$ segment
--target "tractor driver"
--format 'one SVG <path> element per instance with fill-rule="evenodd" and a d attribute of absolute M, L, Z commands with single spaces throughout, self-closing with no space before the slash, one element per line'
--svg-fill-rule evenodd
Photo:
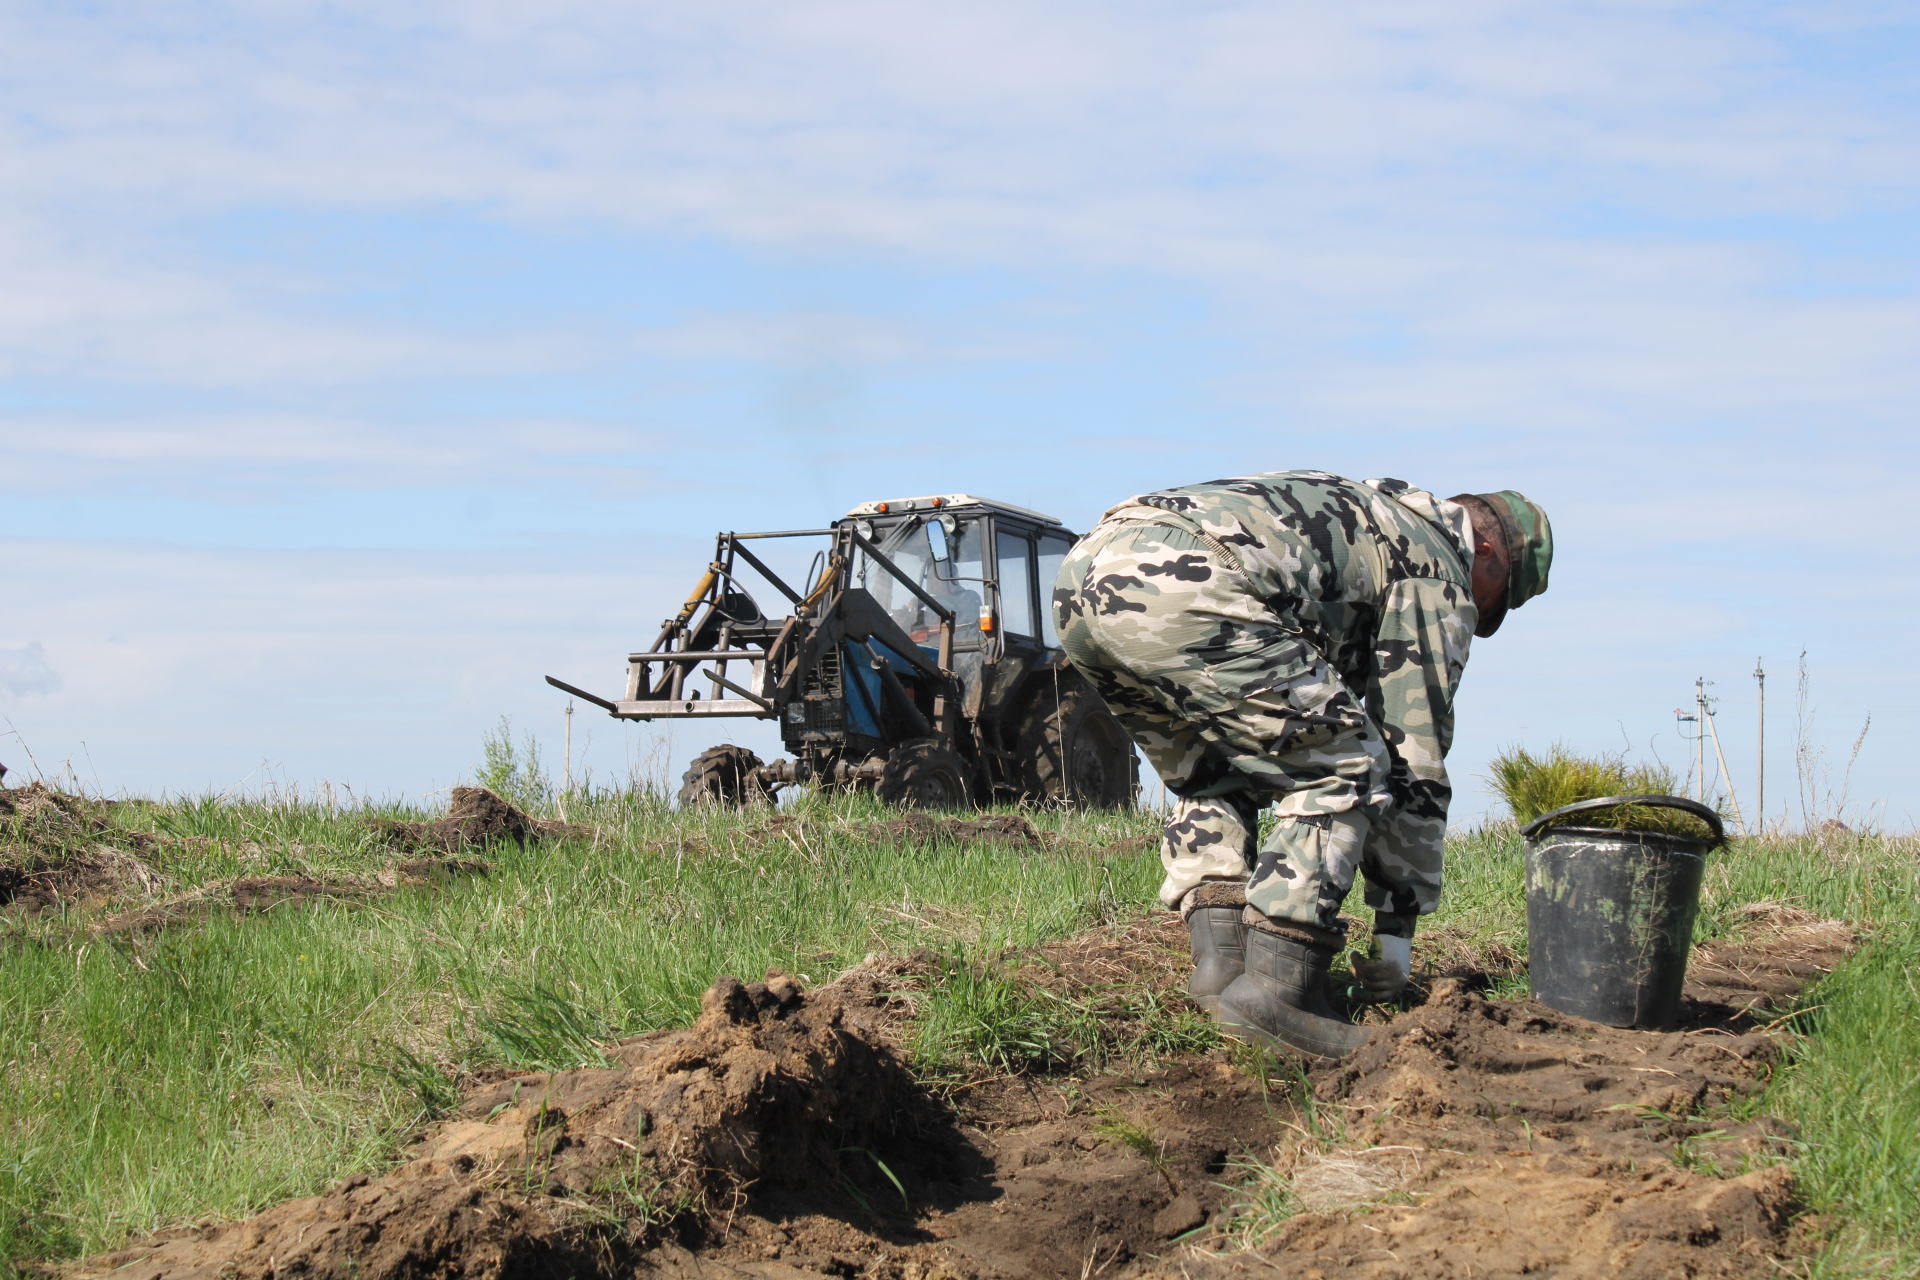
<path fill-rule="evenodd" d="M 957 550 L 944 536 L 937 545 L 930 540 L 931 525 L 914 525 L 889 540 L 883 548 L 931 599 L 952 612 L 956 649 L 977 647 L 975 635 L 980 625 L 981 596 L 960 580 L 962 575 L 979 575 L 977 549 L 969 562 L 965 550 Z M 941 619 L 919 596 L 880 576 L 888 592 L 890 617 L 916 642 L 930 647 L 937 643 Z M 975 548 L 974 533 L 964 525 L 954 535 L 962 548 Z"/>
<path fill-rule="evenodd" d="M 977 632 L 980 624 L 981 595 L 964 584 L 942 575 L 941 568 L 936 562 L 929 560 L 919 582 L 930 597 L 954 614 L 953 623 L 956 647 L 968 643 L 970 632 Z M 915 641 L 931 644 L 938 640 L 940 618 L 918 598 L 903 592 L 904 600 L 895 617 Z"/>
<path fill-rule="evenodd" d="M 1408 982 L 1414 922 L 1437 905 L 1449 787 L 1443 760 L 1452 739 L 1452 700 L 1473 637 L 1493 635 L 1507 614 L 1546 589 L 1553 544 L 1544 511 L 1513 490 L 1440 500 L 1399 480 L 1354 481 L 1306 470 L 1222 480 L 1145 494 L 1116 506 L 1071 550 L 1058 577 L 1053 603 L 1062 644 L 1180 801 L 1164 832 L 1162 902 L 1184 914 L 1195 964 L 1188 991 L 1226 1026 L 1247 1038 L 1325 1058 L 1344 1057 L 1368 1036 L 1331 1006 L 1327 970 L 1346 942 L 1338 913 L 1358 872 L 1376 923 L 1371 956 L 1352 965 L 1367 1000 L 1393 999 Z M 1271 803 L 1277 808 L 1274 830 L 1256 850 L 1259 815 Z"/>

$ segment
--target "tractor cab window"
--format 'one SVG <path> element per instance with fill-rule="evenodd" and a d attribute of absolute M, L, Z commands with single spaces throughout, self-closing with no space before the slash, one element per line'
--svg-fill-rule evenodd
<path fill-rule="evenodd" d="M 930 537 L 931 522 L 914 518 L 874 532 L 870 538 L 894 566 L 940 604 L 954 612 L 954 646 L 956 650 L 979 648 L 981 558 L 978 522 L 959 521 L 939 527 Z M 855 560 L 853 585 L 866 589 L 897 624 L 917 641 L 931 646 L 938 643 L 939 618 L 927 605 L 884 568 L 862 553 Z"/>
<path fill-rule="evenodd" d="M 1053 614 L 1052 599 L 1054 584 L 1065 558 L 1074 540 L 1061 531 L 1042 531 L 1038 539 L 1038 589 L 1042 643 L 1050 648 L 1059 648 L 1060 644 Z"/>
<path fill-rule="evenodd" d="M 1006 632 L 1027 637 L 1036 636 L 1033 599 L 1033 542 L 1025 534 L 1002 524 L 996 534 L 996 553 L 1000 603 L 1000 627 Z"/>

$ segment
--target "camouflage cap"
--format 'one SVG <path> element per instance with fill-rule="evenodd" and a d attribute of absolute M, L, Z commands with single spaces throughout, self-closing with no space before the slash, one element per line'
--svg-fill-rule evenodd
<path fill-rule="evenodd" d="M 1491 493 L 1457 495 L 1452 501 L 1486 510 L 1503 532 L 1508 559 L 1508 580 L 1505 598 L 1492 617 L 1483 618 L 1475 633 L 1483 636 L 1493 634 L 1510 608 L 1517 608 L 1547 590 L 1553 550 L 1552 528 L 1543 509 L 1516 491 L 1507 490 Z"/>

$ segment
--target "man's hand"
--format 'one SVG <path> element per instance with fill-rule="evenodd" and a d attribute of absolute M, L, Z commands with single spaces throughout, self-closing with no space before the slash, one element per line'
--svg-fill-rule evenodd
<path fill-rule="evenodd" d="M 1362 988 L 1355 996 L 1366 1003 L 1378 1003 L 1394 1000 L 1404 991 L 1410 978 L 1411 956 L 1411 938 L 1391 935 L 1375 934 L 1367 959 L 1352 962 L 1352 972 Z"/>

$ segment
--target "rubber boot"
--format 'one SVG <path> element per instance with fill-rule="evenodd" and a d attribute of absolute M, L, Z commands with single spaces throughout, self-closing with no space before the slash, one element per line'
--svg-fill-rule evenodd
<path fill-rule="evenodd" d="M 1211 1013 L 1220 993 L 1244 971 L 1244 892 L 1241 884 L 1203 884 L 1191 892 L 1183 905 L 1193 965 L 1187 988 L 1191 999 Z"/>
<path fill-rule="evenodd" d="M 1218 996 L 1213 1012 L 1224 1027 L 1243 1038 L 1274 1048 L 1298 1052 L 1317 1059 L 1334 1060 L 1346 1057 L 1366 1042 L 1371 1032 L 1346 1021 L 1330 1006 L 1328 970 L 1343 940 L 1335 931 L 1262 920 L 1258 925 L 1250 921 L 1245 937 L 1245 971 Z"/>

